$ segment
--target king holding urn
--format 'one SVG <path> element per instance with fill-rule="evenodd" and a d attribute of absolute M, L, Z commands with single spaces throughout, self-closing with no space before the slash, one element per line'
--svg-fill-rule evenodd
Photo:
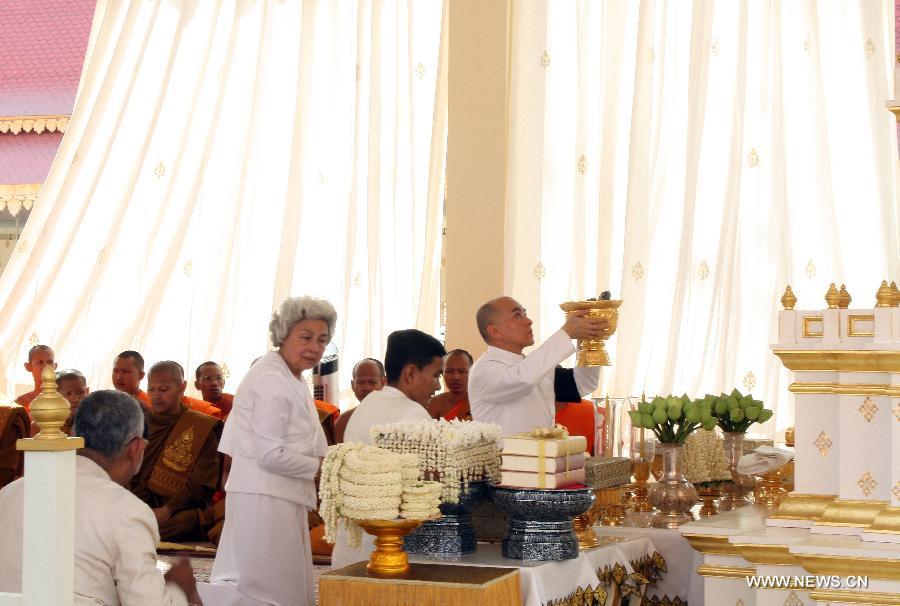
<path fill-rule="evenodd" d="M 582 301 L 566 302 L 560 305 L 561 309 L 568 315 L 578 312 L 582 313 L 586 311 L 588 317 L 605 320 L 604 327 L 601 335 L 596 338 L 578 338 L 578 347 L 577 366 L 582 367 L 611 366 L 608 353 L 605 348 L 605 343 L 614 333 L 617 327 L 618 315 L 618 309 L 623 302 L 619 300 L 612 300 L 609 291 L 604 291 L 599 298 Z"/>

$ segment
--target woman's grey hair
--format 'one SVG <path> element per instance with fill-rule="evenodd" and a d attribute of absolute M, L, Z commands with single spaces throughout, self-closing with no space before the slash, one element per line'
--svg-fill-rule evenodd
<path fill-rule="evenodd" d="M 73 423 L 73 435 L 84 438 L 86 448 L 90 448 L 108 459 L 114 459 L 120 455 L 132 439 L 144 436 L 145 418 L 140 404 L 132 397 L 126 393 L 110 390 L 101 390 L 90 393 L 78 406 Z"/>
<path fill-rule="evenodd" d="M 320 320 L 326 323 L 328 330 L 329 340 L 333 337 L 334 329 L 337 318 L 337 314 L 332 304 L 325 300 L 307 296 L 287 298 L 283 301 L 279 309 L 273 313 L 269 326 L 270 336 L 272 342 L 275 347 L 280 347 L 291 329 L 295 324 L 305 319 Z"/>

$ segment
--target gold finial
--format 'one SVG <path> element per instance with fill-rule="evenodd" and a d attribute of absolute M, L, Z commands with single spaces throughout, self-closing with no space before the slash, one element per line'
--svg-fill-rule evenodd
<path fill-rule="evenodd" d="M 894 299 L 894 294 L 892 289 L 888 284 L 886 280 L 883 280 L 881 285 L 877 291 L 875 296 L 876 298 L 876 307 L 891 307 Z"/>
<path fill-rule="evenodd" d="M 840 295 L 836 287 L 835 283 L 831 283 L 829 288 L 825 295 L 825 300 L 827 304 L 829 309 L 837 309 Z"/>
<path fill-rule="evenodd" d="M 790 285 L 788 285 L 785 290 L 784 294 L 781 298 L 781 302 L 785 310 L 793 310 L 797 302 L 797 298 L 794 294 Z"/>
<path fill-rule="evenodd" d="M 897 285 L 895 281 L 892 281 L 890 285 L 893 294 L 893 298 L 892 307 L 896 307 L 900 306 L 900 289 Z"/>
<path fill-rule="evenodd" d="M 56 375 L 54 368 L 50 364 L 43 369 L 41 376 L 41 392 L 31 404 L 30 411 L 33 422 L 38 426 L 40 430 L 35 437 L 35 440 L 65 440 L 68 436 L 62 432 L 61 428 L 70 415 L 70 406 L 68 402 L 57 390 Z"/>
<path fill-rule="evenodd" d="M 842 284 L 839 292 L 838 307 L 842 309 L 847 309 L 852 301 L 852 297 L 847 290 L 845 285 Z"/>

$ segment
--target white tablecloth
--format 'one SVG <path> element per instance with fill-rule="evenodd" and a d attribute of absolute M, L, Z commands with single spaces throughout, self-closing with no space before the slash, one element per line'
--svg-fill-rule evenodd
<path fill-rule="evenodd" d="M 410 562 L 426 562 L 453 565 L 492 566 L 519 569 L 523 606 L 552 606 L 571 603 L 573 595 L 590 591 L 595 595 L 594 604 L 614 604 L 613 599 L 622 589 L 613 585 L 634 586 L 634 581 L 628 576 L 635 571 L 630 562 L 643 557 L 651 557 L 657 549 L 649 537 L 636 534 L 632 536 L 600 536 L 601 546 L 581 553 L 577 559 L 554 562 L 537 562 L 506 559 L 502 556 L 500 544 L 479 544 L 477 552 L 463 556 L 458 561 L 440 561 L 410 554 Z M 604 603 L 595 599 L 605 593 L 607 597 Z M 598 527 L 597 531 L 600 535 L 605 529 Z M 617 581 L 610 582 L 614 574 Z"/>

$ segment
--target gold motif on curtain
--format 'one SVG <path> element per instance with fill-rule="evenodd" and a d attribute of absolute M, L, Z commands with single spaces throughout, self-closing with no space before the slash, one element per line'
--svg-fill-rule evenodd
<path fill-rule="evenodd" d="M 163 162 L 161 160 L 156 166 L 153 172 L 157 178 L 162 178 L 166 173 L 166 168 Z"/>
<path fill-rule="evenodd" d="M 193 266 L 191 260 L 188 260 L 184 266 L 183 268 L 183 272 L 186 277 L 190 277 L 192 273 Z"/>
<path fill-rule="evenodd" d="M 39 344 L 40 342 L 39 338 L 36 332 L 33 332 L 29 337 L 29 343 L 31 347 L 33 347 Z"/>
<path fill-rule="evenodd" d="M 639 281 L 643 277 L 644 273 L 644 269 L 640 262 L 636 262 L 632 269 L 631 274 L 635 281 Z"/>
<path fill-rule="evenodd" d="M 743 380 L 743 384 L 748 391 L 752 391 L 755 386 L 756 386 L 757 382 L 755 375 L 752 371 L 748 371 L 748 373 L 744 376 Z"/>
<path fill-rule="evenodd" d="M 828 434 L 821 430 L 819 434 L 814 442 L 814 444 L 818 449 L 822 456 L 826 456 L 830 448 L 833 444 L 833 442 Z"/>
<path fill-rule="evenodd" d="M 804 51 L 808 54 L 810 54 L 812 49 L 812 45 L 811 38 L 807 36 L 804 42 L 803 47 Z"/>
<path fill-rule="evenodd" d="M 220 367 L 222 372 L 222 376 L 224 379 L 228 379 L 231 375 L 230 368 L 227 363 L 222 363 Z"/>
<path fill-rule="evenodd" d="M 582 154 L 579 159 L 577 165 L 577 170 L 582 176 L 586 174 L 587 168 L 587 163 L 586 156 Z"/>
<path fill-rule="evenodd" d="M 545 49 L 541 56 L 540 61 L 541 66 L 545 69 L 549 67 L 551 60 L 549 52 Z"/>
<path fill-rule="evenodd" d="M 817 270 L 814 262 L 811 258 L 807 264 L 805 270 L 806 275 L 809 279 L 813 279 L 815 277 Z"/>
<path fill-rule="evenodd" d="M 698 274 L 701 281 L 705 280 L 709 276 L 710 270 L 708 263 L 705 260 L 700 263 Z"/>
<path fill-rule="evenodd" d="M 546 275 L 546 268 L 542 262 L 538 262 L 534 268 L 533 272 L 535 277 L 538 281 L 542 280 Z"/>
<path fill-rule="evenodd" d="M 358 83 L 360 81 L 362 72 L 361 67 L 359 63 L 358 62 L 355 66 L 355 79 Z"/>
<path fill-rule="evenodd" d="M 17 253 L 21 255 L 25 254 L 28 250 L 29 246 L 29 244 L 28 240 L 22 240 L 19 244 L 16 250 Z"/>
<path fill-rule="evenodd" d="M 711 51 L 714 56 L 718 57 L 719 53 L 719 40 L 720 39 L 716 38 L 711 47 Z"/>
<path fill-rule="evenodd" d="M 875 45 L 871 38 L 867 38 L 864 48 L 864 53 L 867 58 L 871 58 L 874 54 L 876 49 Z"/>
<path fill-rule="evenodd" d="M 857 485 L 867 498 L 877 488 L 878 484 L 870 472 L 866 471 L 857 482 Z"/>
<path fill-rule="evenodd" d="M 751 148 L 751 149 L 748 155 L 747 161 L 750 168 L 754 168 L 759 165 L 760 158 L 758 153 L 755 148 Z"/>
<path fill-rule="evenodd" d="M 416 66 L 414 71 L 415 75 L 419 80 L 423 80 L 426 74 L 426 70 L 423 63 L 419 62 Z"/>
<path fill-rule="evenodd" d="M 650 62 L 654 62 L 655 60 L 655 53 L 653 47 L 648 48 L 648 61 Z"/>
<path fill-rule="evenodd" d="M 871 422 L 875 415 L 878 411 L 878 407 L 870 397 L 866 397 L 862 405 L 858 409 L 867 422 Z"/>

